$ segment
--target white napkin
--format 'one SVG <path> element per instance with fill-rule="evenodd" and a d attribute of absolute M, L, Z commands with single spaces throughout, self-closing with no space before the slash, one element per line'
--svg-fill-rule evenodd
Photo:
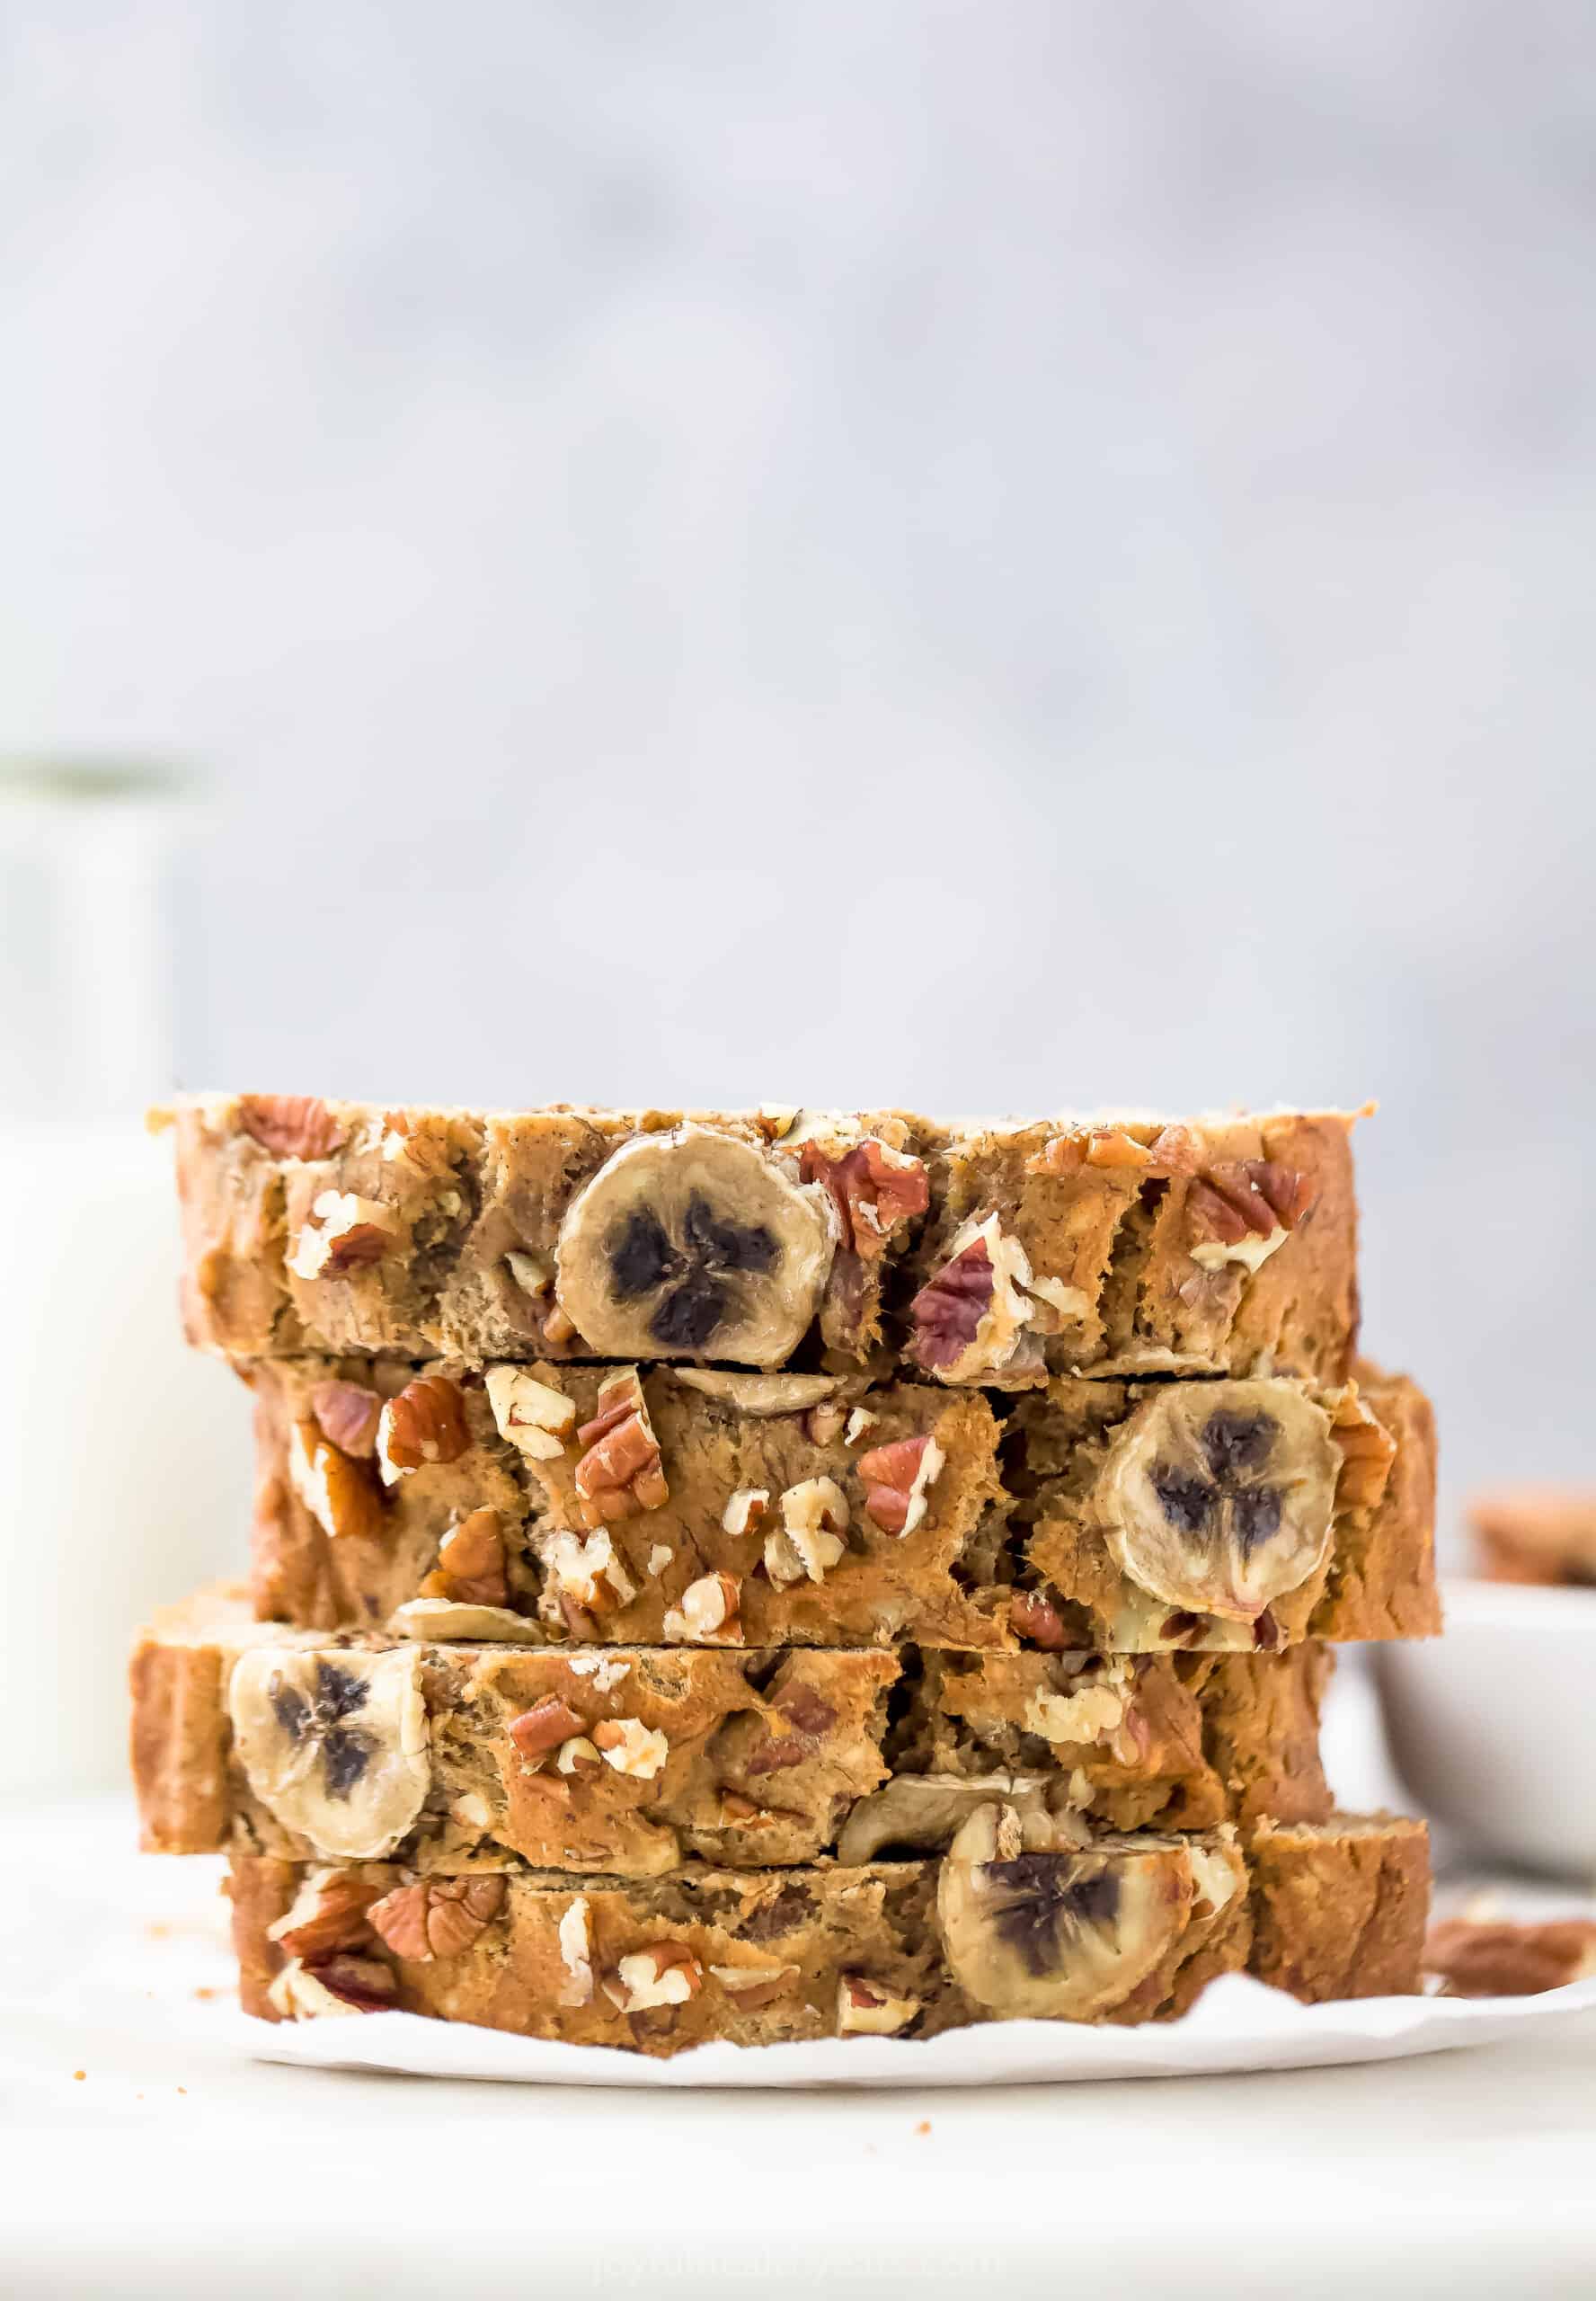
<path fill-rule="evenodd" d="M 1211 1984 L 1190 2013 L 1178 2021 L 1119 2029 L 1033 2021 L 992 2023 L 920 2041 L 864 2036 L 749 2048 L 711 2042 L 663 2062 L 605 2048 L 551 2043 L 396 2012 L 270 2025 L 230 2009 L 215 2012 L 216 2034 L 260 2058 L 314 2066 L 535 2083 L 644 2087 L 872 2088 L 954 2086 L 1209 2074 L 1391 2059 L 1494 2041 L 1511 2030 L 1548 2027 L 1580 2011 L 1596 2009 L 1596 1977 L 1538 1996 L 1482 2000 L 1403 1996 L 1307 2006 L 1249 1977 L 1228 1975 Z"/>

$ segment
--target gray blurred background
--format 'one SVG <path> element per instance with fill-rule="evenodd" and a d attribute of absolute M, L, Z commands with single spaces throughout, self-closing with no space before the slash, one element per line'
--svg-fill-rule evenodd
<path fill-rule="evenodd" d="M 1380 1098 L 1362 1135 L 1370 1345 L 1428 1377 L 1441 1402 L 1450 1491 L 1488 1477 L 1595 1474 L 1583 1318 L 1595 1285 L 1593 992 L 1596 15 L 1555 0 L 1381 0 L 1329 9 L 1282 0 L 634 4 L 27 1 L 0 12 L 0 733 L 5 744 L 182 756 L 215 777 L 210 823 L 182 868 L 179 1066 L 184 1083 L 481 1100 L 884 1099 L 958 1109 Z"/>

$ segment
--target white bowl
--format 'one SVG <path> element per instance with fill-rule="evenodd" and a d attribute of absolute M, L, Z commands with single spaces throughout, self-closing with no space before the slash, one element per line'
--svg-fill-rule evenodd
<path fill-rule="evenodd" d="M 1596 1592 L 1455 1580 L 1443 1586 L 1446 1629 L 1438 1639 L 1370 1648 L 1394 1762 L 1406 1788 L 1429 1814 L 1476 1850 L 1502 1862 L 1590 1879 L 1596 1875 Z"/>

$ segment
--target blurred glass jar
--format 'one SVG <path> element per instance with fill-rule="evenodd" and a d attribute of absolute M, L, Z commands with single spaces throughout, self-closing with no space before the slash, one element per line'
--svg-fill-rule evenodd
<path fill-rule="evenodd" d="M 125 1778 L 127 1647 L 142 1617 L 233 1560 L 248 1522 L 248 1414 L 223 1370 L 186 1353 L 178 1330 L 176 1218 L 168 1147 L 146 1134 L 142 1112 L 173 1083 L 169 880 L 177 842 L 197 817 L 193 786 L 168 770 L 137 764 L 0 760 L 0 1203 L 4 1208 L 6 1277 L 0 1305 L 0 1542 L 8 1602 L 0 1616 L 0 1801 L 117 1787 Z"/>

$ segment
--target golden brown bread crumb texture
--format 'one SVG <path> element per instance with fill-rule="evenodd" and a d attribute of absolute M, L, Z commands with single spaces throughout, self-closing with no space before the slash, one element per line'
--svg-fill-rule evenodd
<path fill-rule="evenodd" d="M 528 2035 L 666 2057 L 714 2039 L 749 2045 L 867 2033 L 921 2038 L 1034 2006 L 1030 1990 L 1059 1986 L 1061 2018 L 1130 2024 L 1183 2013 L 1218 1973 L 1249 1969 L 1307 1999 L 1414 1992 L 1420 1986 L 1424 1855 L 1421 1826 L 1382 1821 L 1296 1834 L 1301 1843 L 1246 1858 L 1228 1838 L 1126 1838 L 1001 1876 L 997 1930 L 949 1897 L 944 1863 L 918 1861 L 751 1872 L 708 1870 L 632 1883 L 522 1871 L 474 1880 L 476 1906 L 463 1906 L 461 1881 L 421 1881 L 393 1864 L 316 1870 L 253 1854 L 233 1858 L 231 1888 L 244 2009 L 269 2020 L 396 2009 Z M 1400 1874 L 1403 1890 L 1378 1890 L 1378 1879 Z"/>
<path fill-rule="evenodd" d="M 1228 1820 L 1323 1819 L 1331 1808 L 1317 1743 L 1326 1657 L 1312 1643 L 1280 1656 L 1195 1654 L 1132 1657 L 860 1651 L 506 1648 L 262 1630 L 238 1603 L 217 1594 L 171 1612 L 140 1637 L 132 1662 L 132 1757 L 145 1850 L 185 1854 L 237 1845 L 292 1859 L 328 1858 L 363 1828 L 362 1850 L 440 1875 L 518 1857 L 536 1866 L 656 1876 L 692 1859 L 735 1868 L 795 1865 L 835 1849 L 846 1828 L 852 1845 L 934 1844 L 968 1808 L 959 1785 L 1030 1783 L 1033 1796 L 1113 1828 L 1203 1828 Z M 425 1739 L 395 1794 L 389 1744 L 400 1728 L 363 1690 L 367 1666 L 381 1659 L 386 1681 L 413 1686 Z M 343 1772 L 331 1805 L 315 1772 L 330 1763 Z M 316 1833 L 329 1815 L 340 1838 L 330 1847 Z"/>
<path fill-rule="evenodd" d="M 1254 1973 L 1306 2002 L 1408 1993 L 1417 1986 L 1428 1918 L 1430 1875 L 1427 1830 L 1423 1823 L 1404 1817 L 1383 1816 L 1316 1827 L 1264 1822 L 1253 1834 Z"/>
<path fill-rule="evenodd" d="M 1434 1431 L 1428 1402 L 1409 1381 L 1362 1366 L 1356 1381 L 1329 1390 L 1273 1378 L 1183 1382 L 1059 1378 L 1018 1397 L 926 1384 L 556 1365 L 411 1365 L 348 1357 L 259 1361 L 241 1370 L 253 1389 L 258 1468 L 253 1575 L 260 1615 L 314 1626 L 379 1626 L 418 1595 L 493 1604 L 585 1642 L 729 1641 L 867 1646 L 903 1639 L 975 1651 L 1050 1644 L 1120 1652 L 1426 1635 L 1440 1627 L 1432 1556 Z M 1175 1472 L 1171 1526 L 1195 1492 L 1200 1519 L 1185 1553 L 1153 1573 L 1124 1528 L 1164 1506 L 1145 1479 L 1127 1498 L 1130 1461 Z M 1260 1457 L 1229 1473 L 1203 1461 L 1183 1416 L 1196 1430 L 1264 1432 Z M 1207 1550 L 1224 1513 L 1264 1502 L 1276 1523 L 1249 1522 L 1250 1548 Z M 709 1606 L 717 1621 L 705 1629 L 705 1577 L 730 1577 Z"/>
<path fill-rule="evenodd" d="M 1025 1388 L 1052 1373 L 1283 1371 L 1335 1383 L 1349 1371 L 1357 1338 L 1356 1222 L 1348 1114 L 1329 1113 L 951 1125 L 901 1113 L 605 1111 L 568 1106 L 497 1115 L 259 1095 L 186 1099 L 172 1116 L 185 1230 L 185 1326 L 196 1345 L 243 1357 L 354 1352 L 462 1363 L 585 1357 L 888 1371 L 899 1360 L 951 1381 Z"/>

